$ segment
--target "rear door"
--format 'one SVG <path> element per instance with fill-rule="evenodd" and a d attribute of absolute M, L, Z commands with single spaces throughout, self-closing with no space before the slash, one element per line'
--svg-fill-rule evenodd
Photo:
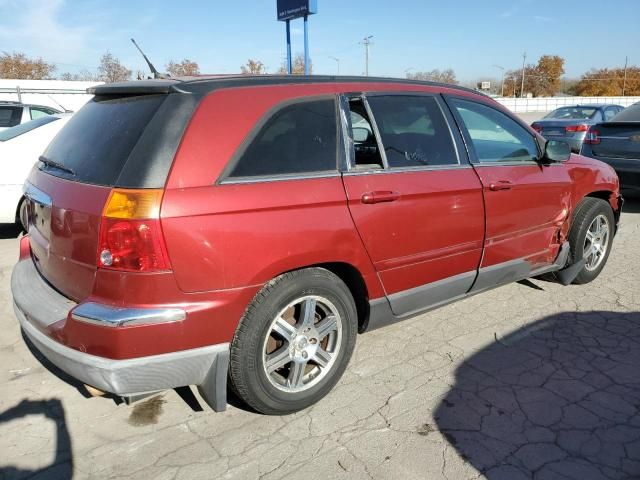
<path fill-rule="evenodd" d="M 135 148 L 143 140 L 155 114 L 164 103 L 167 95 L 140 95 L 120 97 L 102 97 L 92 100 L 72 117 L 47 148 L 40 161 L 32 170 L 25 187 L 27 220 L 33 259 L 42 275 L 56 288 L 70 298 L 79 301 L 87 297 L 92 290 L 97 267 L 98 239 L 102 211 L 113 186 L 145 188 L 153 181 L 150 171 L 157 157 L 151 148 Z"/>
<path fill-rule="evenodd" d="M 481 256 L 484 231 L 484 211 L 480 181 L 464 157 L 462 146 L 453 134 L 440 98 L 434 95 L 408 94 L 402 93 L 343 97 L 350 161 L 343 178 L 351 214 L 384 288 L 395 316 L 405 315 L 465 294 L 473 284 Z"/>
<path fill-rule="evenodd" d="M 523 125 L 503 112 L 486 103 L 459 97 L 448 97 L 448 101 L 461 127 L 474 167 L 482 182 L 486 212 L 486 228 L 485 249 L 475 290 L 524 278 L 531 272 L 554 261 L 559 249 L 558 233 L 570 212 L 571 179 L 565 166 L 560 163 L 544 165 L 536 160 L 541 154 L 533 133 Z"/>

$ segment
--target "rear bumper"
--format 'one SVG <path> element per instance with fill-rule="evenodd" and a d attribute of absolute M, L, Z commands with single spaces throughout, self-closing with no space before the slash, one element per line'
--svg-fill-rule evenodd
<path fill-rule="evenodd" d="M 623 189 L 640 190 L 640 159 L 626 159 L 592 156 L 596 159 L 608 164 L 615 170 L 619 177 L 620 183 L 620 188 Z"/>
<path fill-rule="evenodd" d="M 229 344 L 227 343 L 157 355 L 118 360 L 101 357 L 73 349 L 60 343 L 50 336 L 48 327 L 67 315 L 77 305 L 53 289 L 38 273 L 31 259 L 25 259 L 17 264 L 13 271 L 11 282 L 15 314 L 24 332 L 38 350 L 54 365 L 80 381 L 104 391 L 123 396 L 130 396 L 190 385 L 197 385 L 208 404 L 217 411 L 224 410 L 226 403 L 226 381 L 229 357 Z M 131 316 L 127 309 L 117 309 L 121 314 Z M 105 306 L 105 312 L 113 311 L 110 307 Z M 134 328 L 128 327 L 110 326 L 109 328 Z M 134 309 L 135 313 L 139 315 L 141 309 Z M 99 322 L 103 319 L 93 318 Z M 109 318 L 103 320 L 108 323 Z"/>

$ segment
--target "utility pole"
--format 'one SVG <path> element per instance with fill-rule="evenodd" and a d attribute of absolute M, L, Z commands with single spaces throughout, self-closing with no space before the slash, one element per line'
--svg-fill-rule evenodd
<path fill-rule="evenodd" d="M 523 54 L 522 76 L 521 85 L 521 98 L 525 97 L 524 96 L 524 87 L 525 73 L 525 69 L 526 55 L 527 57 L 526 50 Z"/>
<path fill-rule="evenodd" d="M 504 84 L 505 68 L 501 66 L 493 64 L 495 65 L 492 66 L 499 69 L 502 71 L 501 86 L 501 96 L 504 97 Z"/>
<path fill-rule="evenodd" d="M 364 38 L 361 44 L 365 46 L 365 76 L 369 76 L 369 46 L 373 44 L 371 41 L 372 35 L 369 36 Z"/>
<path fill-rule="evenodd" d="M 625 58 L 624 77 L 623 84 L 622 95 L 624 98 L 625 94 L 627 77 L 628 56 L 627 55 Z"/>

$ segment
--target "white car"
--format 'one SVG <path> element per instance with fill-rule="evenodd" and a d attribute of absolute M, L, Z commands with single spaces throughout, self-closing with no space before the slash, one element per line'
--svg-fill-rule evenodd
<path fill-rule="evenodd" d="M 20 205 L 23 197 L 23 185 L 32 167 L 51 141 L 72 116 L 71 114 L 55 114 L 57 115 L 44 116 L 0 132 L 0 224 L 7 224 L 20 223 L 19 216 Z"/>

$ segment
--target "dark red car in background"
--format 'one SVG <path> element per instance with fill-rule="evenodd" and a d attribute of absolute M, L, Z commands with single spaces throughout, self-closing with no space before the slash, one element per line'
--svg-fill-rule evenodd
<path fill-rule="evenodd" d="M 78 112 L 56 138 L 29 176 L 23 220 L 29 233 L 22 238 L 20 260 L 13 271 L 12 286 L 16 314 L 26 335 L 51 362 L 88 385 L 126 397 L 187 385 L 197 385 L 206 401 L 217 411 L 225 408 L 227 381 L 243 400 L 261 413 L 280 414 L 303 409 L 327 394 L 345 370 L 358 334 L 507 283 L 553 271 L 561 283 L 587 283 L 599 275 L 609 255 L 622 204 L 615 171 L 599 161 L 570 154 L 568 145 L 545 140 L 490 98 L 463 88 L 402 80 L 325 77 L 260 77 L 128 82 L 94 87 L 95 98 Z"/>

